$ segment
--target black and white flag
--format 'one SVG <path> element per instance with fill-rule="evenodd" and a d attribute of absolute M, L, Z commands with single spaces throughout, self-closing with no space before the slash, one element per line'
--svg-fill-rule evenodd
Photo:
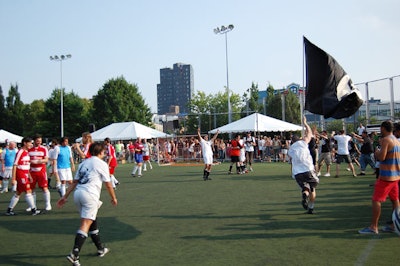
<path fill-rule="evenodd" d="M 306 64 L 306 90 L 305 109 L 312 113 L 322 115 L 326 118 L 331 117 L 337 119 L 348 117 L 354 114 L 363 103 L 362 97 L 360 92 L 353 84 L 350 78 L 344 70 L 334 58 L 321 49 L 310 42 L 307 38 L 303 37 L 305 50 Z"/>

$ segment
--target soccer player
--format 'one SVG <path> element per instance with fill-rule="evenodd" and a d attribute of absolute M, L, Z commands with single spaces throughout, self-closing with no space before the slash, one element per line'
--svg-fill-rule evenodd
<path fill-rule="evenodd" d="M 93 142 L 92 137 L 90 132 L 84 132 L 83 134 L 82 132 L 82 137 L 83 151 L 80 147 L 80 145 L 79 143 L 75 143 L 73 146 L 74 150 L 75 149 L 82 159 L 90 158 L 91 156 L 89 149 L 90 151 L 90 146 Z"/>
<path fill-rule="evenodd" d="M 393 123 L 390 121 L 384 121 L 381 125 L 381 133 L 382 137 L 380 141 L 380 150 L 378 147 L 375 152 L 375 158 L 380 162 L 379 167 L 379 176 L 375 183 L 372 199 L 372 217 L 370 226 L 358 231 L 361 234 L 378 234 L 378 224 L 381 213 L 381 203 L 385 201 L 388 196 L 392 203 L 392 208 L 393 210 L 399 207 L 399 191 L 400 169 L 400 142 L 393 134 Z M 388 231 L 385 228 L 384 231 Z"/>
<path fill-rule="evenodd" d="M 54 155 L 55 157 L 50 159 L 56 160 L 54 166 L 56 170 L 57 168 L 59 179 L 60 177 L 61 184 L 59 192 L 61 197 L 65 195 L 67 183 L 71 186 L 73 177 L 72 175 L 72 171 L 75 171 L 75 166 L 73 158 L 72 153 L 71 147 L 68 145 L 69 141 L 68 137 L 62 137 L 61 140 L 60 145 L 55 147 Z"/>
<path fill-rule="evenodd" d="M 212 146 L 219 133 L 218 129 L 217 132 L 210 141 L 208 138 L 208 134 L 204 135 L 204 139 L 202 136 L 201 138 L 200 129 L 199 127 L 197 132 L 202 151 L 203 159 L 205 166 L 203 173 L 203 179 L 204 181 L 208 180 L 212 180 L 209 177 L 211 171 L 211 167 L 213 162 L 213 153 Z"/>
<path fill-rule="evenodd" d="M 109 168 L 111 182 L 114 189 L 115 189 L 116 186 L 119 185 L 119 181 L 116 179 L 114 175 L 115 169 L 117 166 L 117 162 L 116 153 L 114 147 L 112 146 L 110 138 L 108 138 L 108 137 L 104 139 L 104 143 L 106 148 L 106 154 L 105 158 Z"/>
<path fill-rule="evenodd" d="M 74 195 L 74 201 L 79 211 L 81 218 L 81 223 L 75 237 L 74 245 L 72 251 L 67 257 L 67 258 L 72 264 L 77 266 L 80 265 L 79 258 L 80 251 L 87 237 L 90 236 L 97 249 L 97 256 L 102 257 L 109 252 L 109 249 L 105 247 L 100 238 L 98 225 L 97 222 L 97 216 L 98 210 L 102 204 L 100 197 L 103 181 L 111 198 L 112 205 L 117 206 L 117 199 L 113 188 L 111 182 L 108 165 L 103 160 L 105 153 L 103 144 L 97 143 L 93 143 L 90 147 L 91 158 L 84 160 L 79 166 L 75 176 L 73 184 L 70 186 L 64 196 L 57 201 L 57 205 L 60 209 L 65 204 L 70 194 L 75 190 Z"/>
<path fill-rule="evenodd" d="M 240 164 L 239 158 L 241 153 L 241 148 L 242 150 L 243 146 L 240 142 L 240 138 L 241 138 L 240 134 L 235 135 L 235 139 L 231 140 L 231 152 L 230 150 L 231 163 L 228 174 L 229 173 L 230 175 L 232 172 L 232 168 L 233 164 L 236 164 L 237 174 L 239 174 L 241 173 Z"/>
<path fill-rule="evenodd" d="M 32 215 L 40 214 L 40 211 L 36 209 L 36 206 L 32 195 L 32 191 L 30 185 L 30 176 L 29 172 L 30 168 L 30 157 L 28 151 L 32 146 L 32 139 L 28 137 L 24 137 L 22 140 L 22 145 L 21 149 L 17 152 L 12 172 L 12 183 L 17 185 L 15 194 L 12 197 L 6 213 L 7 216 L 11 216 L 15 215 L 14 211 L 13 211 L 19 200 L 21 194 L 25 192 L 25 199 L 31 209 Z"/>
<path fill-rule="evenodd" d="M 314 207 L 316 196 L 316 187 L 319 183 L 319 179 L 315 171 L 315 167 L 313 161 L 308 145 L 313 135 L 310 127 L 307 123 L 305 115 L 303 118 L 303 122 L 306 129 L 303 139 L 299 139 L 296 135 L 292 139 L 292 143 L 290 147 L 287 155 L 291 158 L 292 176 L 296 181 L 302 191 L 302 205 L 304 209 L 306 209 L 308 214 L 314 214 Z"/>
<path fill-rule="evenodd" d="M 11 141 L 8 146 L 3 151 L 1 155 L 2 170 L 3 184 L 3 188 L 0 192 L 1 193 L 8 193 L 9 179 L 13 177 L 12 176 L 12 171 L 16 155 L 18 150 L 16 148 L 16 143 L 12 141 Z"/>
<path fill-rule="evenodd" d="M 142 172 L 143 156 L 144 145 L 143 145 L 140 137 L 138 137 L 138 138 L 134 145 L 135 152 L 135 156 L 134 154 L 136 164 L 132 172 L 132 176 L 135 177 L 136 173 L 137 170 L 138 174 L 138 178 L 142 176 Z"/>
<path fill-rule="evenodd" d="M 30 166 L 31 184 L 32 194 L 35 201 L 36 206 L 36 194 L 35 192 L 36 184 L 41 188 L 43 192 L 43 196 L 45 203 L 45 210 L 49 211 L 52 209 L 50 201 L 50 192 L 48 188 L 48 184 L 46 164 L 47 164 L 49 157 L 48 151 L 46 147 L 42 145 L 42 135 L 36 134 L 33 139 L 33 147 L 28 150 L 30 158 Z M 30 211 L 29 207 L 26 211 Z"/>
<path fill-rule="evenodd" d="M 349 142 L 352 138 L 344 133 L 344 130 L 340 130 L 338 135 L 335 135 L 334 138 L 336 140 L 338 148 L 337 151 L 336 172 L 336 178 L 339 177 L 339 167 L 340 163 L 344 160 L 348 165 L 353 174 L 354 178 L 355 177 L 357 176 L 353 165 L 350 156 L 349 147 L 348 149 Z"/>
<path fill-rule="evenodd" d="M 246 163 L 245 164 L 249 166 L 250 171 L 253 171 L 252 167 L 252 163 L 254 154 L 254 148 L 256 145 L 255 139 L 252 135 L 251 137 L 251 132 L 248 132 L 245 138 L 244 137 L 245 151 L 245 159 Z"/>
<path fill-rule="evenodd" d="M 145 140 L 147 139 L 143 139 L 142 142 L 144 147 L 143 152 L 144 150 L 143 161 L 143 171 L 147 171 L 147 167 L 146 163 L 148 163 L 151 171 L 153 167 L 150 160 L 151 152 L 151 145 Z"/>

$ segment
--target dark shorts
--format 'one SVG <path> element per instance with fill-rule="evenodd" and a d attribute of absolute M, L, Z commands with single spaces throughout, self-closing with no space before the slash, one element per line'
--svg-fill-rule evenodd
<path fill-rule="evenodd" d="M 136 163 L 142 163 L 143 161 L 143 154 L 141 154 L 135 153 L 135 159 Z"/>
<path fill-rule="evenodd" d="M 239 162 L 239 156 L 231 156 L 231 162 L 234 163 Z"/>
<path fill-rule="evenodd" d="M 350 155 L 341 155 L 337 154 L 336 157 L 336 163 L 339 164 L 344 161 L 347 163 L 351 163 L 351 160 Z"/>
<path fill-rule="evenodd" d="M 308 171 L 310 172 L 306 172 L 295 175 L 295 179 L 297 183 L 303 191 L 307 188 L 308 190 L 312 192 L 315 189 L 319 182 L 319 180 L 315 172 L 316 171 Z"/>

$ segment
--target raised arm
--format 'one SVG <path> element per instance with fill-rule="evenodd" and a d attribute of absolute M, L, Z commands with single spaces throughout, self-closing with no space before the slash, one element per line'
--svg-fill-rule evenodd
<path fill-rule="evenodd" d="M 211 140 L 213 143 L 217 137 L 219 133 L 219 131 L 218 129 L 216 133 Z"/>
<path fill-rule="evenodd" d="M 313 135 L 310 127 L 307 123 L 307 121 L 306 116 L 303 116 L 303 123 L 306 129 L 305 131 L 305 135 L 304 135 L 303 139 L 307 144 L 311 141 L 312 135 Z"/>
<path fill-rule="evenodd" d="M 204 139 L 202 138 L 200 132 L 200 128 L 198 128 L 197 132 L 198 138 L 199 136 L 200 141 Z"/>

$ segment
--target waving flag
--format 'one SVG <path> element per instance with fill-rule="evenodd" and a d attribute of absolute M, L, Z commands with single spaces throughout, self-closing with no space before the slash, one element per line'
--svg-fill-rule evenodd
<path fill-rule="evenodd" d="M 310 42 L 307 38 L 303 37 L 305 50 L 306 64 L 306 88 L 307 90 L 305 102 L 305 109 L 312 113 L 322 115 L 326 118 L 332 117 L 338 119 L 348 117 L 354 114 L 363 103 L 362 97 L 360 92 L 353 84 L 350 78 L 344 70 L 334 58 L 321 49 Z"/>

